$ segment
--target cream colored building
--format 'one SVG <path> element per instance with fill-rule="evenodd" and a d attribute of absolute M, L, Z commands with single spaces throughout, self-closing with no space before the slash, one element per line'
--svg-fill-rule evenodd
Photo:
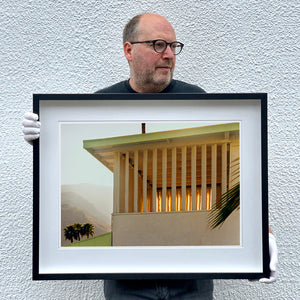
<path fill-rule="evenodd" d="M 222 194 L 227 191 L 233 183 L 231 165 L 239 156 L 239 122 L 222 124 L 185 129 L 157 132 L 84 141 L 84 148 L 111 171 L 114 176 L 114 192 L 112 222 L 112 246 L 161 246 L 184 245 L 240 245 L 240 220 L 239 211 L 234 212 L 225 222 L 222 227 L 212 230 L 208 226 L 208 214 Z"/>

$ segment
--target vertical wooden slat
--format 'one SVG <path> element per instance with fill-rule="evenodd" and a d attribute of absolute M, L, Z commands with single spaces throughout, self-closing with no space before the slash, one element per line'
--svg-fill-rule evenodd
<path fill-rule="evenodd" d="M 134 162 L 134 158 L 133 153 L 129 152 L 129 195 L 128 212 L 134 212 L 134 166 L 133 168 Z"/>
<path fill-rule="evenodd" d="M 222 169 L 221 192 L 222 194 L 226 192 L 227 190 L 227 143 L 223 143 L 222 146 Z"/>
<path fill-rule="evenodd" d="M 134 154 L 134 212 L 137 212 L 138 210 L 138 151 L 135 151 Z"/>
<path fill-rule="evenodd" d="M 119 198 L 120 180 L 120 156 L 119 152 L 115 152 L 114 155 L 114 182 L 113 205 L 113 211 L 114 213 L 118 213 L 119 211 Z"/>
<path fill-rule="evenodd" d="M 148 155 L 148 151 L 146 150 L 144 150 L 143 155 L 143 212 L 147 212 L 147 171 Z"/>
<path fill-rule="evenodd" d="M 153 149 L 152 168 L 153 172 L 152 173 L 152 211 L 155 212 L 157 211 L 156 203 L 158 202 L 156 201 L 157 195 L 157 149 Z"/>
<path fill-rule="evenodd" d="M 166 210 L 166 203 L 167 199 L 166 195 L 167 181 L 167 149 L 165 148 L 163 149 L 162 150 L 162 212 L 165 212 Z"/>
<path fill-rule="evenodd" d="M 182 168 L 181 173 L 182 171 L 181 178 L 181 210 L 184 211 L 186 206 L 186 169 L 187 161 L 186 163 L 187 155 L 187 147 L 185 146 L 181 148 L 182 154 Z"/>
<path fill-rule="evenodd" d="M 127 213 L 128 213 L 129 194 L 129 152 L 126 152 L 125 157 L 125 203 L 124 212 Z"/>
<path fill-rule="evenodd" d="M 176 180 L 177 162 L 177 154 L 176 147 L 172 148 L 172 187 L 171 202 L 172 200 L 171 209 L 172 211 L 176 211 Z"/>
<path fill-rule="evenodd" d="M 240 181 L 240 152 L 239 137 L 239 133 L 235 133 L 237 134 L 232 134 L 230 138 L 231 142 L 229 145 L 229 151 L 230 155 L 229 164 L 229 189 Z"/>
<path fill-rule="evenodd" d="M 202 210 L 206 210 L 207 208 L 207 185 L 207 148 L 206 144 L 205 144 L 201 146 L 201 208 Z"/>
<path fill-rule="evenodd" d="M 232 170 L 232 166 L 233 156 L 231 144 L 229 142 L 228 146 L 229 144 L 228 148 L 229 146 L 229 169 L 228 184 L 228 188 L 229 190 L 232 186 L 233 179 Z"/>
<path fill-rule="evenodd" d="M 120 213 L 124 213 L 125 209 L 125 154 L 121 153 L 120 154 L 120 165 L 119 184 L 119 207 L 118 212 Z"/>
<path fill-rule="evenodd" d="M 197 201 L 196 194 L 196 157 L 197 149 L 196 145 L 193 145 L 191 149 L 191 202 L 192 200 L 191 208 L 192 210 L 196 210 L 196 205 Z"/>
<path fill-rule="evenodd" d="M 211 147 L 211 186 L 211 191 L 212 189 L 211 195 L 212 193 L 211 202 L 211 206 L 212 208 L 215 204 L 216 202 L 216 191 L 217 173 L 217 144 L 213 144 Z"/>

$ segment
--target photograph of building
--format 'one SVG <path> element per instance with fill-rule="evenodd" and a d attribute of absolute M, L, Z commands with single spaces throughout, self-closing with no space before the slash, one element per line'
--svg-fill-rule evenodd
<path fill-rule="evenodd" d="M 219 199 L 235 184 L 239 182 L 239 176 L 233 176 L 233 162 L 240 158 L 239 122 L 222 124 L 130 135 L 99 139 L 83 140 L 83 147 L 109 170 L 113 173 L 113 212 L 111 217 L 112 237 L 112 246 L 181 246 L 240 245 L 240 217 L 239 210 L 234 211 L 220 228 L 211 229 L 208 224 L 208 219 L 211 209 L 218 206 Z"/>

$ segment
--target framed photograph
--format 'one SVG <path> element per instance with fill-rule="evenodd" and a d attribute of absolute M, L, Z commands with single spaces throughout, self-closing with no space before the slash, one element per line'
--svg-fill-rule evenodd
<path fill-rule="evenodd" d="M 267 94 L 39 94 L 33 96 L 33 111 L 38 114 L 42 125 L 40 139 L 34 142 L 33 207 L 33 280 L 84 279 L 163 279 L 244 278 L 253 279 L 269 276 L 268 225 L 267 138 Z"/>

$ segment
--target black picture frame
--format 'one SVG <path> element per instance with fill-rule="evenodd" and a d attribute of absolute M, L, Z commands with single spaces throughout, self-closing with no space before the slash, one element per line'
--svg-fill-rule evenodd
<path fill-rule="evenodd" d="M 226 94 L 37 94 L 33 95 L 33 111 L 40 116 L 41 125 L 41 138 L 33 142 L 33 280 L 111 279 L 203 279 L 207 278 L 222 279 L 256 279 L 269 276 L 268 210 L 267 121 L 267 93 L 228 93 Z M 140 247 L 136 246 L 122 247 L 104 247 L 91 250 L 84 248 L 63 249 L 58 243 L 59 213 L 60 201 L 59 197 L 60 175 L 59 154 L 60 140 L 59 123 L 64 122 L 100 122 L 157 121 L 191 121 L 208 121 L 241 122 L 241 183 L 245 190 L 241 190 L 241 223 L 240 244 L 236 246 L 192 246 Z M 250 190 L 243 178 L 251 179 L 251 190 L 254 194 L 256 206 L 251 217 L 247 216 L 249 198 L 247 194 Z M 95 252 L 96 261 L 91 258 L 77 266 L 67 261 L 74 261 L 82 255 L 93 256 Z M 215 260 L 219 253 L 227 253 L 231 263 L 221 265 L 227 258 L 226 254 L 221 261 Z M 151 258 L 152 253 L 163 258 L 157 261 Z M 49 207 L 49 188 L 54 205 Z M 122 264 L 122 258 L 132 255 L 127 263 Z M 46 228 L 45 223 L 50 223 L 57 229 Z M 202 268 L 201 263 L 208 260 L 208 265 Z M 104 256 L 96 263 L 99 253 Z M 178 259 L 184 256 L 184 264 Z M 200 262 L 193 260 L 198 257 Z M 251 149 L 245 149 L 251 144 Z M 169 262 L 164 263 L 167 257 Z M 235 259 L 240 260 L 235 264 Z M 147 256 L 147 260 L 142 257 Z"/>

